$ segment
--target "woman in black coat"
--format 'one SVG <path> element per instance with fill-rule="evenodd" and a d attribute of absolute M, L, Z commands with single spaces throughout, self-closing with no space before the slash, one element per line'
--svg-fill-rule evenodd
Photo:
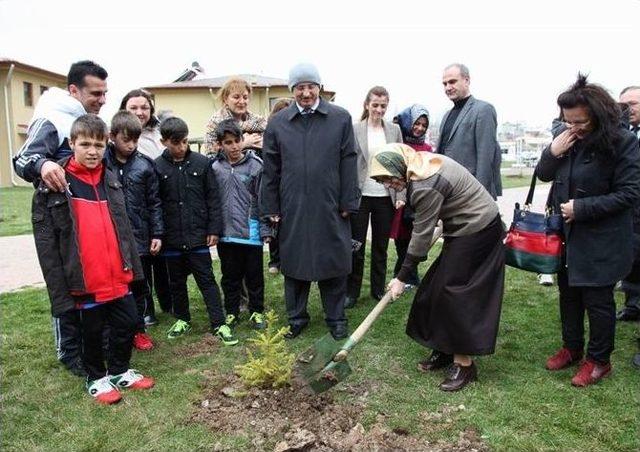
<path fill-rule="evenodd" d="M 628 274 L 633 261 L 632 228 L 633 207 L 640 197 L 640 156 L 637 139 L 621 126 L 619 106 L 602 87 L 588 83 L 585 76 L 579 75 L 576 83 L 557 98 L 563 126 L 558 129 L 551 145 L 544 150 L 536 169 L 537 176 L 543 181 L 553 181 L 551 202 L 555 211 L 561 213 L 565 221 L 565 265 L 558 275 L 563 346 L 558 352 L 547 360 L 546 367 L 550 370 L 562 369 L 580 361 L 584 352 L 584 313 L 588 315 L 590 331 L 586 357 L 572 381 L 573 386 L 586 386 L 597 382 L 611 372 L 610 355 L 614 348 L 615 320 L 614 284 Z"/>

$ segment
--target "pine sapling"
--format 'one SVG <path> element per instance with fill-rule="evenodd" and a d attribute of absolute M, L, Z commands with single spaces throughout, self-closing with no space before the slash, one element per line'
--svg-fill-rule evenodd
<path fill-rule="evenodd" d="M 248 340 L 247 352 L 248 358 L 247 363 L 234 367 L 246 386 L 266 388 L 278 388 L 289 384 L 295 359 L 294 354 L 288 352 L 288 348 L 284 336 L 288 331 L 288 327 L 276 327 L 278 318 L 273 310 L 266 313 L 267 326 L 265 330 L 256 332 L 254 337 Z"/>

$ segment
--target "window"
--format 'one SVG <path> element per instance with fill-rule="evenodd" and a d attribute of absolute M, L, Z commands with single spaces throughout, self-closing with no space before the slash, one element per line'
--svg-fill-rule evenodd
<path fill-rule="evenodd" d="M 50 88 L 48 86 L 40 85 L 40 95 L 41 95 Z"/>
<path fill-rule="evenodd" d="M 32 83 L 27 82 L 23 82 L 23 89 L 24 105 L 28 107 L 34 106 L 33 105 L 33 87 Z"/>

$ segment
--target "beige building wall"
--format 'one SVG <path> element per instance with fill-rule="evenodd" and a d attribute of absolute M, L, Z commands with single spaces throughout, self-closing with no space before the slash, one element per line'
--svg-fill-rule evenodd
<path fill-rule="evenodd" d="M 11 162 L 11 156 L 16 154 L 26 140 L 27 128 L 41 94 L 41 88 L 56 86 L 64 89 L 66 85 L 65 77 L 58 78 L 36 73 L 16 65 L 13 72 L 9 85 L 6 85 L 9 68 L 5 67 L 0 68 L 0 121 L 0 186 L 4 187 L 12 185 L 12 178 L 13 168 Z M 25 105 L 24 92 L 24 82 L 32 83 L 32 106 Z M 29 185 L 14 174 L 13 180 L 22 185 Z M 9 148 L 9 137 L 11 141 L 12 153 Z M 7 109 L 10 117 L 7 122 Z M 7 94 L 8 102 L 5 98 L 5 90 Z"/>
<path fill-rule="evenodd" d="M 204 139 L 206 125 L 213 113 L 219 110 L 222 105 L 218 97 L 218 89 L 198 88 L 147 88 L 154 95 L 156 112 L 169 109 L 175 115 L 186 121 L 189 128 L 189 139 Z M 266 118 L 276 100 L 280 98 L 291 98 L 292 94 L 287 87 L 253 87 L 249 108 L 251 112 L 262 116 Z M 333 93 L 327 93 L 322 96 L 328 100 L 333 97 Z"/>

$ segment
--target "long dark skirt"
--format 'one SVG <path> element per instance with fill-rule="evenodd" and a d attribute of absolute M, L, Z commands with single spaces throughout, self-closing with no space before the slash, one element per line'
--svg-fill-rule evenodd
<path fill-rule="evenodd" d="M 450 354 L 485 355 L 494 353 L 497 335 L 504 288 L 505 260 L 503 241 L 504 232 L 499 216 L 482 231 L 464 237 L 445 238 L 442 252 L 429 269 L 417 290 L 409 316 L 406 332 L 414 340 L 427 347 Z"/>

